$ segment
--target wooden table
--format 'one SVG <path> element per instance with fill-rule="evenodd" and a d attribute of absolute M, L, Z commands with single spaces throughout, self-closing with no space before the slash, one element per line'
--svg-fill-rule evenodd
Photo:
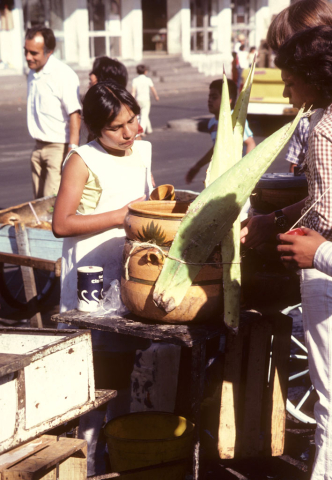
<path fill-rule="evenodd" d="M 74 327 L 95 329 L 140 337 L 156 341 L 160 341 L 181 346 L 191 351 L 190 372 L 190 389 L 188 393 L 190 398 L 190 418 L 195 424 L 195 437 L 193 455 L 193 476 L 194 480 L 199 480 L 199 466 L 200 444 L 199 432 L 200 420 L 200 409 L 205 378 L 206 346 L 207 341 L 221 335 L 230 337 L 227 348 L 231 349 L 229 371 L 239 373 L 241 354 L 238 363 L 235 357 L 237 350 L 241 349 L 246 336 L 242 334 L 235 337 L 228 333 L 220 318 L 214 323 L 177 325 L 153 323 L 130 314 L 124 318 L 117 316 L 93 317 L 73 309 L 65 313 L 52 316 L 52 321 L 67 323 Z M 258 319 L 260 324 L 268 324 L 270 319 L 265 319 L 259 312 L 243 311 L 241 315 L 241 324 L 249 325 Z M 290 337 L 291 322 L 286 322 L 288 327 L 283 329 L 282 342 L 274 342 L 277 347 L 281 343 L 285 344 L 285 354 L 282 359 L 289 358 L 289 346 L 287 354 L 287 344 L 284 340 L 285 335 Z M 271 344 L 271 328 L 265 333 L 267 354 L 261 355 L 265 362 L 270 354 L 269 339 Z M 282 415 L 280 405 L 275 408 L 279 431 L 282 430 Z M 234 406 L 228 398 L 228 405 L 222 404 L 222 410 L 227 417 L 227 408 L 236 410 Z M 219 429 L 219 439 L 223 437 L 222 427 L 228 429 L 232 426 L 228 420 L 226 426 L 221 423 Z M 277 361 L 278 373 L 277 377 L 279 383 L 280 373 L 284 364 Z M 248 388 L 249 393 L 253 389 L 252 396 L 256 396 L 255 388 Z M 239 443 L 237 437 L 234 441 L 233 453 L 236 452 L 235 442 Z M 258 344 L 256 350 L 261 351 L 262 347 Z M 256 417 L 252 415 L 250 420 L 255 422 Z M 259 435 L 259 425 L 254 433 Z M 278 317 L 289 318 L 277 313 Z M 262 390 L 263 390 L 264 379 L 262 378 Z M 250 397 L 248 404 L 253 403 Z M 255 367 L 252 372 L 255 376 Z M 288 377 L 285 371 L 284 378 Z M 234 431 L 238 428 L 234 425 Z M 227 398 L 226 391 L 224 395 Z"/>

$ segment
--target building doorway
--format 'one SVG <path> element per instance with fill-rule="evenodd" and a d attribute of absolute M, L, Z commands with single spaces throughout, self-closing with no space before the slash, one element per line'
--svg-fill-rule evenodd
<path fill-rule="evenodd" d="M 167 52 L 167 0 L 142 0 L 143 26 L 143 51 L 152 51 Z"/>

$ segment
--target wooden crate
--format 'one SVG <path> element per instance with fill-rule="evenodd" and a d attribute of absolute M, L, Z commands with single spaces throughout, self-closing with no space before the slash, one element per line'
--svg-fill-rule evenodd
<path fill-rule="evenodd" d="M 86 480 L 87 476 L 87 442 L 84 440 L 65 438 L 60 437 L 58 441 L 56 436 L 45 435 L 41 437 L 14 449 L 0 456 L 0 480 Z"/>
<path fill-rule="evenodd" d="M 223 459 L 254 457 L 262 455 L 280 456 L 284 449 L 288 371 L 292 325 L 291 318 L 281 314 L 277 314 L 271 318 L 265 316 L 248 323 L 241 325 L 237 337 L 228 332 L 226 339 L 225 361 L 221 389 L 221 398 L 218 437 L 218 447 L 219 457 Z"/>
<path fill-rule="evenodd" d="M 19 252 L 14 226 L 6 224 L 11 213 L 19 216 L 21 222 L 27 225 L 26 231 L 28 239 L 30 254 L 32 257 L 41 258 L 48 260 L 57 261 L 62 255 L 62 247 L 63 239 L 54 237 L 52 231 L 41 228 L 33 228 L 29 226 L 35 223 L 35 218 L 29 205 L 29 202 L 23 204 L 11 207 L 0 211 L 0 222 L 1 226 L 0 233 L 0 252 L 18 254 Z M 30 201 L 39 219 L 43 221 L 51 222 L 53 209 L 55 201 L 55 197 L 46 197 Z"/>
<path fill-rule="evenodd" d="M 96 402 L 91 340 L 90 331 L 61 330 L 47 329 L 0 328 L 0 454 L 62 423 L 82 414 L 87 408 L 92 409 Z M 111 396 L 116 396 L 115 391 Z"/>

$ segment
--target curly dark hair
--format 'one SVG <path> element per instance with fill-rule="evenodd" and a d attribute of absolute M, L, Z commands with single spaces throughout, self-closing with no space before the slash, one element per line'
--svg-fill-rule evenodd
<path fill-rule="evenodd" d="M 316 87 L 321 93 L 321 97 L 326 105 L 332 104 L 332 27 L 328 26 L 319 26 L 299 32 L 294 35 L 281 46 L 276 57 L 275 63 L 278 68 L 286 70 L 302 78 L 306 84 Z"/>
<path fill-rule="evenodd" d="M 106 81 L 95 84 L 88 90 L 83 101 L 83 115 L 84 121 L 89 131 L 94 137 L 101 137 L 101 132 L 105 126 L 110 124 L 117 116 L 123 106 L 127 106 L 136 116 L 140 113 L 140 108 L 135 99 L 127 90 L 116 82 L 112 81 Z"/>

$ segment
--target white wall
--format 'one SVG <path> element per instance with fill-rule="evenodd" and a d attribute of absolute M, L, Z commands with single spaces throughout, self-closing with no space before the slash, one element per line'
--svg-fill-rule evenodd
<path fill-rule="evenodd" d="M 122 0 L 122 51 L 122 59 L 132 59 L 139 62 L 142 58 L 143 50 L 143 26 L 141 4 L 141 0 Z"/>
<path fill-rule="evenodd" d="M 170 54 L 181 54 L 181 3 L 177 0 L 167 0 L 167 52 Z"/>

